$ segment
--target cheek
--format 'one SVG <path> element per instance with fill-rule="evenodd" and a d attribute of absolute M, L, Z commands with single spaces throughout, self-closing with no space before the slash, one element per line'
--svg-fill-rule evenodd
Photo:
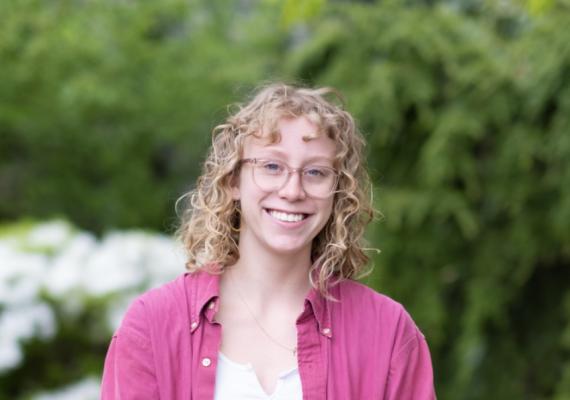
<path fill-rule="evenodd" d="M 240 171 L 238 175 L 234 176 L 232 179 L 231 189 L 232 199 L 235 200 L 242 200 L 243 197 L 248 195 L 247 194 L 252 189 L 248 187 L 249 183 L 243 171 Z"/>
<path fill-rule="evenodd" d="M 332 200 L 329 202 L 327 202 L 321 206 L 322 214 L 322 226 L 324 226 L 325 225 L 327 221 L 329 221 L 331 217 L 333 212 L 333 208 L 334 204 Z"/>
<path fill-rule="evenodd" d="M 237 180 L 237 184 L 232 187 L 232 198 L 239 201 L 248 203 L 257 202 L 265 195 L 250 178 L 250 176 L 245 175 L 242 173 Z"/>

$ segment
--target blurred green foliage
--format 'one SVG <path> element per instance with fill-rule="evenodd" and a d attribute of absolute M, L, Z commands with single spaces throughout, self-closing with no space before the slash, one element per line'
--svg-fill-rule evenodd
<path fill-rule="evenodd" d="M 225 105 L 236 99 L 236 83 L 247 85 L 257 81 L 279 47 L 278 38 L 270 28 L 271 20 L 257 21 L 259 15 L 247 13 L 237 21 L 233 11 L 221 3 L 204 2 L 199 4 L 174 0 L 157 2 L 67 1 L 46 2 L 37 0 L 1 2 L 0 47 L 1 73 L 4 78 L 0 81 L 0 187 L 2 194 L 0 218 L 11 219 L 23 215 L 48 217 L 54 214 L 69 217 L 81 226 L 100 232 L 109 227 L 147 226 L 163 230 L 172 223 L 172 202 L 196 176 L 212 128 L 225 114 Z"/>
<path fill-rule="evenodd" d="M 376 185 L 375 202 L 385 218 L 371 228 L 369 239 L 383 251 L 375 260 L 376 270 L 367 283 L 405 303 L 429 340 L 433 355 L 440 399 L 570 399 L 570 29 L 569 1 L 435 1 L 333 2 L 267 1 L 237 3 L 222 1 L 24 1 L 0 3 L 0 62 L 0 219 L 63 214 L 82 227 L 99 232 L 112 227 L 142 226 L 165 230 L 174 222 L 173 202 L 196 178 L 212 127 L 223 120 L 226 104 L 242 99 L 252 86 L 267 79 L 284 79 L 340 88 L 369 140 L 369 162 Z"/>

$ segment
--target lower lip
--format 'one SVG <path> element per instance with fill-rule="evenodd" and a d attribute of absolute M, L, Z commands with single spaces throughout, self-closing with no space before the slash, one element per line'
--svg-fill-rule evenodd
<path fill-rule="evenodd" d="M 265 213 L 270 217 L 272 221 L 283 227 L 290 228 L 296 228 L 303 225 L 310 217 L 310 215 L 307 216 L 303 219 L 299 221 L 290 221 L 292 222 L 287 221 L 283 221 L 273 217 L 267 209 L 264 209 Z"/>

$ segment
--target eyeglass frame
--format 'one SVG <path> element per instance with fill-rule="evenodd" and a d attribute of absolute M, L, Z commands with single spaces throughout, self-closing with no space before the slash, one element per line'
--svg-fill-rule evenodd
<path fill-rule="evenodd" d="M 303 184 L 302 172 L 306 169 L 310 167 L 315 167 L 315 165 L 311 165 L 303 167 L 297 168 L 292 168 L 284 162 L 279 160 L 260 158 L 245 158 L 240 160 L 240 165 L 245 163 L 250 164 L 254 167 L 257 167 L 260 161 L 275 161 L 276 163 L 283 164 L 287 171 L 287 177 L 284 182 L 282 186 L 272 190 L 267 190 L 260 187 L 254 177 L 254 173 L 252 168 L 252 175 L 253 181 L 261 190 L 269 192 L 274 191 L 278 191 L 285 187 L 289 181 L 290 178 L 293 173 L 299 173 L 301 187 L 306 194 L 310 197 L 320 199 L 324 199 L 328 198 L 332 196 L 337 192 L 336 187 L 339 181 L 339 172 L 334 168 L 326 166 L 317 166 L 320 168 L 325 168 L 332 171 L 334 176 L 334 182 L 331 186 L 331 191 L 328 195 L 323 197 L 311 195 L 305 188 Z"/>

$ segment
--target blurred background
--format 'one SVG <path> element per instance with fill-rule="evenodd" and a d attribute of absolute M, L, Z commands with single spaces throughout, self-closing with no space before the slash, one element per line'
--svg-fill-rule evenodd
<path fill-rule="evenodd" d="M 372 258 L 376 269 L 364 282 L 404 304 L 426 336 L 432 352 L 439 399 L 570 399 L 570 0 L 380 0 L 376 1 L 278 0 L 1 0 L 0 11 L 0 399 L 96 399 L 103 360 L 112 333 L 132 297 L 183 272 L 183 257 L 170 237 L 176 225 L 175 200 L 192 186 L 210 141 L 210 130 L 227 116 L 227 105 L 243 100 L 259 83 L 278 80 L 340 89 L 369 142 L 367 156 L 375 187 L 374 205 L 383 214 L 367 233 L 370 244 L 383 250 Z"/>

